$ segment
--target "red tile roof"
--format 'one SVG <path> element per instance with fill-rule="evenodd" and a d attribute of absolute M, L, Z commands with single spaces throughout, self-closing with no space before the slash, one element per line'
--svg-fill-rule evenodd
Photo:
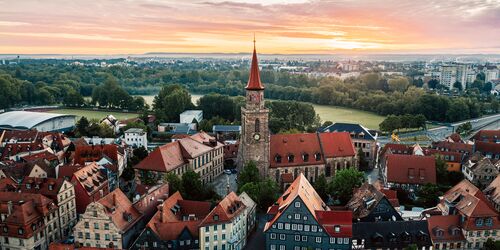
<path fill-rule="evenodd" d="M 154 150 L 147 157 L 134 167 L 135 169 L 150 170 L 160 172 L 168 172 L 173 170 L 185 164 L 182 153 L 181 147 L 179 141 L 176 141 L 159 147 Z"/>
<path fill-rule="evenodd" d="M 387 156 L 386 164 L 387 172 L 387 182 L 403 184 L 422 184 L 431 183 L 436 184 L 436 175 L 435 158 L 431 156 L 402 155 L 392 154 Z"/>
<path fill-rule="evenodd" d="M 21 184 L 17 186 L 22 193 L 38 193 L 46 196 L 51 199 L 58 205 L 58 199 L 57 195 L 65 182 L 65 180 L 61 178 L 55 179 L 57 178 L 41 178 L 25 177 Z M 72 184 L 66 181 L 66 184 L 72 186 Z"/>
<path fill-rule="evenodd" d="M 270 167 L 293 166 L 324 164 L 324 161 L 319 141 L 317 135 L 314 133 L 304 133 L 302 134 L 279 134 L 271 135 L 270 140 Z M 319 160 L 315 160 L 315 154 L 320 154 L 321 156 Z M 308 160 L 305 162 L 303 155 L 308 153 Z M 281 156 L 281 163 L 277 162 L 277 156 Z M 289 162 L 288 158 L 293 155 L 293 162 Z"/>
<path fill-rule="evenodd" d="M 393 154 L 411 154 L 413 151 L 413 147 L 404 144 L 388 143 L 382 148 L 380 155 L 384 155 L 386 152 L 390 150 L 392 153 Z"/>
<path fill-rule="evenodd" d="M 27 162 L 32 162 L 37 160 L 42 159 L 49 161 L 57 161 L 58 159 L 58 157 L 54 154 L 47 151 L 41 151 L 43 152 L 27 155 L 20 158 Z"/>
<path fill-rule="evenodd" d="M 238 196 L 233 192 L 231 192 L 221 201 L 217 204 L 205 218 L 199 226 L 203 226 L 224 223 L 228 223 L 235 217 L 241 213 L 246 207 Z"/>
<path fill-rule="evenodd" d="M 444 160 L 448 161 L 446 162 L 450 162 L 461 163 L 462 162 L 463 154 L 464 153 L 449 151 L 442 151 L 435 149 L 431 149 L 427 148 L 425 149 L 424 150 L 424 154 L 427 156 L 433 156 L 437 155 L 441 157 Z M 448 159 L 446 160 L 446 156 Z"/>
<path fill-rule="evenodd" d="M 282 174 L 281 175 L 281 179 L 283 183 L 292 183 L 294 181 L 293 176 L 293 174 L 291 173 L 284 173 Z"/>
<path fill-rule="evenodd" d="M 356 151 L 353 144 L 349 132 L 333 132 L 331 133 L 319 133 L 320 141 L 326 158 L 354 156 L 356 155 Z"/>
<path fill-rule="evenodd" d="M 466 241 L 462 233 L 460 226 L 461 226 L 460 219 L 460 215 L 449 215 L 447 216 L 432 216 L 427 219 L 428 223 L 428 229 L 433 243 L 440 242 L 447 242 L 462 241 Z M 442 232 L 442 235 L 439 235 L 438 232 Z"/>
<path fill-rule="evenodd" d="M 85 162 L 89 162 L 98 161 L 105 156 L 109 157 L 112 160 L 116 163 L 118 159 L 118 150 L 116 145 L 110 145 L 100 145 L 94 146 L 96 145 L 84 146 L 76 146 L 74 158 L 74 163 L 81 164 L 85 164 Z"/>
<path fill-rule="evenodd" d="M 128 230 L 134 224 L 139 221 L 142 215 L 140 213 L 133 205 L 123 192 L 118 188 L 112 192 L 108 194 L 99 200 L 98 203 L 102 204 L 106 209 L 105 211 L 115 225 L 119 230 L 124 232 Z"/>
<path fill-rule="evenodd" d="M 66 178 L 69 180 L 72 178 L 73 174 L 85 166 L 78 164 L 74 165 L 72 164 L 70 165 L 65 165 L 59 166 L 58 171 L 57 178 Z"/>
<path fill-rule="evenodd" d="M 499 140 L 500 140 L 500 130 L 481 130 L 475 134 L 475 135 L 471 138 L 477 141 L 484 141 L 486 140 L 490 142 L 495 142 Z"/>
<path fill-rule="evenodd" d="M 479 151 L 480 152 L 484 155 L 488 153 L 495 154 L 500 154 L 500 143 L 490 142 L 476 141 L 474 147 L 475 145 L 475 151 Z"/>
<path fill-rule="evenodd" d="M 326 232 L 332 237 L 347 237 L 352 238 L 352 220 L 353 216 L 351 211 L 326 211 L 316 210 L 316 214 L 318 222 L 322 225 Z M 334 230 L 337 226 L 340 230 Z"/>
<path fill-rule="evenodd" d="M 473 146 L 472 144 L 460 143 L 445 141 L 441 141 L 437 142 L 433 142 L 432 144 L 432 148 L 442 151 L 447 151 L 460 152 L 469 153 L 469 154 L 473 152 Z"/>

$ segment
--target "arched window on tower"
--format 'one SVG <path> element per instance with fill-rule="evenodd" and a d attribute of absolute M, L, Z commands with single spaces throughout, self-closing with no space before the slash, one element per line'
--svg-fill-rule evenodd
<path fill-rule="evenodd" d="M 260 132 L 260 121 L 261 120 L 257 119 L 255 121 L 255 131 L 256 133 Z"/>

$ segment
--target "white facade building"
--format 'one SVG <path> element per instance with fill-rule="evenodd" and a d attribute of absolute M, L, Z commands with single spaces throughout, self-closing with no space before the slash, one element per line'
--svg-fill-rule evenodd
<path fill-rule="evenodd" d="M 457 70 L 455 66 L 446 65 L 448 66 L 443 65 L 441 69 L 441 79 L 440 83 L 445 86 L 449 89 L 451 90 L 453 88 L 453 84 L 457 81 L 456 74 L 457 76 Z"/>
<path fill-rule="evenodd" d="M 497 69 L 489 69 L 485 71 L 485 83 L 490 82 L 494 80 L 499 79 L 499 70 Z"/>
<path fill-rule="evenodd" d="M 127 145 L 134 147 L 143 147 L 147 149 L 148 145 L 147 134 L 143 129 L 137 128 L 132 128 L 125 131 L 125 141 Z"/>

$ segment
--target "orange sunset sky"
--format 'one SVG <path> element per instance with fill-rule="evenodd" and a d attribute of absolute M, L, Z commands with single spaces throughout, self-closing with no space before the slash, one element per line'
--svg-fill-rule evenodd
<path fill-rule="evenodd" d="M 171 1 L 167 0 L 0 0 L 0 53 L 19 54 L 44 53 L 93 54 L 108 54 L 158 52 L 191 52 L 195 53 L 226 52 L 250 52 L 254 31 L 256 35 L 259 53 L 307 54 L 318 53 L 500 53 L 500 0 L 358 0 L 317 1 L 313 0 L 260 0 L 252 1 L 230 0 L 226 1 L 194 0 Z"/>

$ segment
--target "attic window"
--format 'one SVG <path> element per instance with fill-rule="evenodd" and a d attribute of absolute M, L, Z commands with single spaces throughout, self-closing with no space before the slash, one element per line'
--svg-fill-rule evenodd
<path fill-rule="evenodd" d="M 214 221 L 218 221 L 219 220 L 219 216 L 218 215 L 214 215 L 213 218 Z"/>
<path fill-rule="evenodd" d="M 425 179 L 425 169 L 419 169 L 419 173 L 420 179 L 423 179 L 421 180 Z"/>
<path fill-rule="evenodd" d="M 408 171 L 408 177 L 409 179 L 413 179 L 415 175 L 415 169 L 413 168 L 409 168 Z"/>
<path fill-rule="evenodd" d="M 304 162 L 308 162 L 309 160 L 309 154 L 307 153 L 303 153 L 302 156 L 302 158 Z"/>
<path fill-rule="evenodd" d="M 31 184 L 27 183 L 26 186 L 27 189 L 31 189 Z"/>
<path fill-rule="evenodd" d="M 24 234 L 24 229 L 23 228 L 19 228 L 18 231 L 19 236 L 20 235 Z"/>
<path fill-rule="evenodd" d="M 293 163 L 294 161 L 294 155 L 293 154 L 289 154 L 288 157 L 288 162 Z"/>
<path fill-rule="evenodd" d="M 334 231 L 335 233 L 339 233 L 340 231 L 340 226 L 336 225 L 335 227 L 334 225 Z"/>
<path fill-rule="evenodd" d="M 475 222 L 476 226 L 481 227 L 479 226 L 483 226 L 483 219 L 481 218 L 479 218 L 475 220 Z"/>
<path fill-rule="evenodd" d="M 492 226 L 493 224 L 493 219 L 491 218 L 487 218 L 485 221 L 485 225 L 488 226 Z"/>
<path fill-rule="evenodd" d="M 282 159 L 282 158 L 278 153 L 275 157 L 275 162 L 280 163 L 281 163 Z"/>
<path fill-rule="evenodd" d="M 315 160 L 317 161 L 321 160 L 321 154 L 319 153 L 317 153 L 313 156 L 315 156 Z"/>
<path fill-rule="evenodd" d="M 7 233 L 8 231 L 8 227 L 6 226 L 3 227 L 3 232 Z"/>

